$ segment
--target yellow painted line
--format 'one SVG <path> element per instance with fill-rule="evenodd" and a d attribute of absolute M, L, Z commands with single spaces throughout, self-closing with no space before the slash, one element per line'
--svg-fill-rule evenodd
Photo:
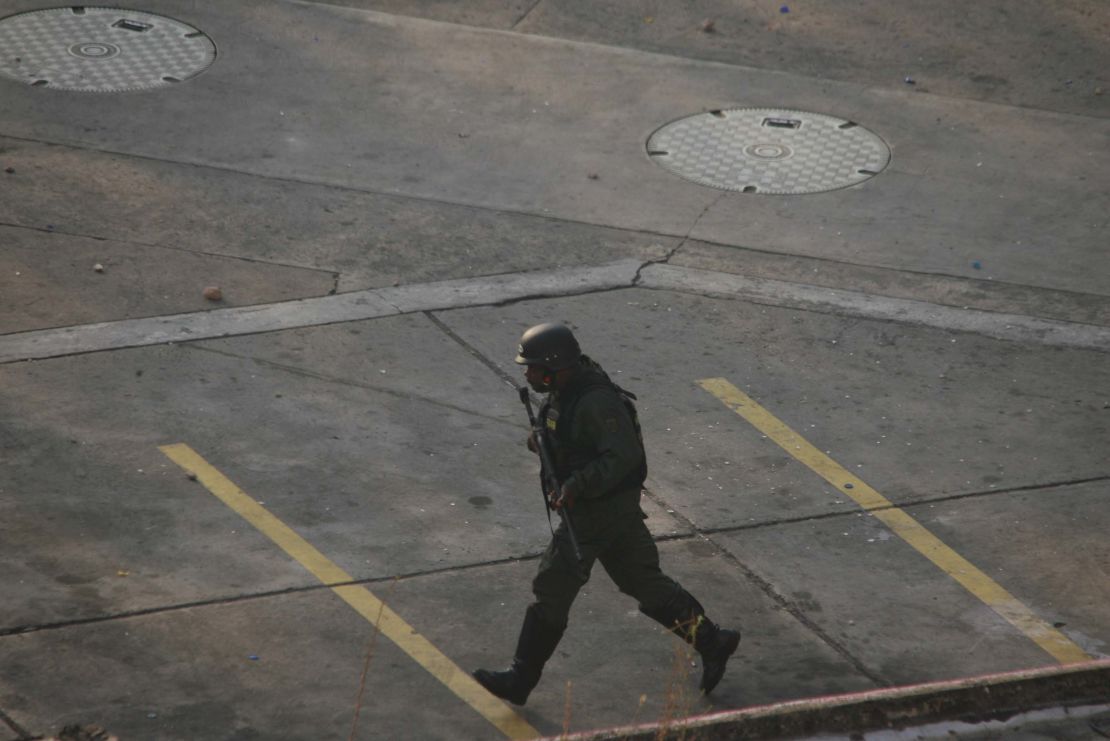
<path fill-rule="evenodd" d="M 187 445 L 175 444 L 158 447 L 162 452 L 185 471 L 192 473 L 205 488 L 274 542 L 368 621 L 376 625 L 382 633 L 461 699 L 511 739 L 527 739 L 539 737 L 539 733 L 509 707 L 489 693 L 471 677 L 366 588 L 352 584 L 352 577 L 238 487 Z"/>
<path fill-rule="evenodd" d="M 699 385 L 785 450 L 881 521 L 900 537 L 1061 663 L 1086 661 L 1093 658 L 1053 626 L 1041 619 L 996 582 L 945 544 L 927 529 L 863 481 L 845 469 L 724 378 L 698 380 Z"/>

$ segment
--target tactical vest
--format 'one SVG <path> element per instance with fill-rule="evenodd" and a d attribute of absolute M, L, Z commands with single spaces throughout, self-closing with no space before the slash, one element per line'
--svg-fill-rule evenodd
<path fill-rule="evenodd" d="M 553 409 L 550 403 L 545 403 L 540 412 L 541 422 L 547 429 L 553 446 L 557 480 L 563 482 L 602 453 L 593 446 L 576 445 L 571 440 L 574 412 L 580 400 L 588 393 L 596 389 L 605 388 L 616 394 L 623 403 L 632 421 L 641 452 L 641 463 L 612 488 L 596 496 L 603 497 L 613 492 L 629 489 L 640 489 L 647 476 L 646 454 L 644 450 L 642 432 L 634 400 L 636 396 L 614 383 L 600 367 L 586 359 L 593 366 L 588 368 L 589 377 L 583 382 L 569 389 L 570 395 L 560 395 L 558 410 Z"/>

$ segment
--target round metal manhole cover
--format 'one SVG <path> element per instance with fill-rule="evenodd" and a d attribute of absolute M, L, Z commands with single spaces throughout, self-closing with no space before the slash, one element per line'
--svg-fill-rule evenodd
<path fill-rule="evenodd" d="M 648 138 L 647 153 L 653 161 L 679 176 L 709 187 L 752 193 L 795 194 L 822 192 L 855 185 L 876 175 L 890 162 L 890 150 L 879 136 L 852 122 L 816 113 L 774 109 L 741 108 L 712 111 L 683 118 L 661 127 Z"/>
<path fill-rule="evenodd" d="M 144 12 L 113 8 L 79 6 L 32 11 L 0 19 L 0 74 L 34 86 L 86 92 L 110 92 L 145 89 L 175 84 L 195 76 L 210 66 L 217 55 L 214 43 L 201 31 L 177 20 Z"/>

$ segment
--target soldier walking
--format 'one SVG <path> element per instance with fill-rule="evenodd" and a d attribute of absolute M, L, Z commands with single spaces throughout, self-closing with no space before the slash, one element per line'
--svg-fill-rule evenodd
<path fill-rule="evenodd" d="M 700 688 L 707 694 L 717 685 L 740 641 L 740 631 L 723 629 L 706 617 L 702 604 L 660 569 L 658 552 L 640 507 L 641 490 L 647 471 L 641 432 L 631 395 L 612 382 L 601 366 L 582 353 L 570 328 L 557 324 L 540 324 L 523 333 L 515 362 L 525 366 L 525 378 L 533 391 L 549 394 L 539 413 L 539 423 L 547 431 L 559 490 L 546 492 L 551 507 L 568 515 L 576 532 L 581 562 L 574 554 L 566 522 L 559 524 L 541 560 L 533 584 L 534 602 L 527 607 L 512 665 L 504 671 L 476 670 L 473 675 L 491 694 L 523 706 L 567 627 L 570 608 L 581 587 L 587 582 L 594 562 L 599 561 L 621 591 L 637 600 L 641 611 L 690 644 L 700 653 L 703 667 Z M 528 447 L 538 453 L 536 435 L 529 436 Z"/>

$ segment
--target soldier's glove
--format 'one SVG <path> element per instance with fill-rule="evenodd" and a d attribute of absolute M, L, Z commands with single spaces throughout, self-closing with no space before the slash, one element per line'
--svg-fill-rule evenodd
<path fill-rule="evenodd" d="M 526 442 L 527 448 L 535 454 L 539 454 L 539 450 L 534 431 L 528 435 Z"/>
<path fill-rule="evenodd" d="M 575 491 L 568 483 L 563 485 L 558 493 L 554 492 L 550 493 L 550 498 L 553 508 L 557 510 L 565 507 L 569 510 L 573 507 L 575 499 Z"/>

